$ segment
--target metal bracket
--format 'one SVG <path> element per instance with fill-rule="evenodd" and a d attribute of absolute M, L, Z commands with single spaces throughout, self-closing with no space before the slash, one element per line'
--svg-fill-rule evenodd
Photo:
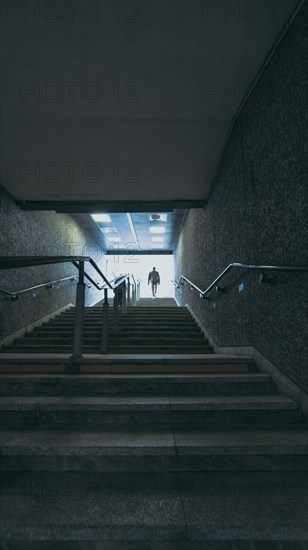
<path fill-rule="evenodd" d="M 270 277 L 266 274 L 263 272 L 262 272 L 259 277 L 259 282 L 262 284 L 269 284 L 273 286 L 276 284 L 277 280 L 277 276 L 275 275 L 274 275 Z"/>
<path fill-rule="evenodd" d="M 216 293 L 225 293 L 226 289 L 226 287 L 221 287 L 223 286 L 216 285 L 215 288 Z"/>

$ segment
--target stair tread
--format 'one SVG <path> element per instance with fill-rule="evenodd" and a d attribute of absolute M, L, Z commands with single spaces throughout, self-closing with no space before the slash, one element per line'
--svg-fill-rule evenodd
<path fill-rule="evenodd" d="M 184 373 L 174 374 L 132 374 L 128 375 L 124 374 L 76 374 L 72 375 L 68 374 L 12 374 L 6 373 L 0 375 L 0 386 L 3 379 L 6 382 L 26 381 L 30 382 L 31 380 L 43 382 L 49 382 L 53 380 L 57 380 L 71 382 L 113 382 L 137 380 L 141 381 L 146 380 L 167 380 L 173 382 L 214 382 L 214 381 L 230 383 L 244 381 L 271 381 L 271 375 L 256 372 L 242 373 L 227 374 L 223 373 L 213 374 L 188 374 Z"/>
<path fill-rule="evenodd" d="M 94 407 L 107 408 L 113 408 L 119 406 L 124 407 L 125 405 L 145 409 L 149 408 L 168 409 L 174 409 L 183 407 L 189 409 L 199 409 L 204 410 L 204 405 L 206 405 L 208 410 L 229 410 L 248 408 L 252 409 L 255 408 L 260 409 L 261 405 L 265 408 L 288 408 L 297 409 L 298 405 L 295 401 L 287 397 L 275 394 L 265 395 L 227 395 L 209 396 L 153 395 L 143 396 L 139 394 L 133 394 L 129 393 L 129 395 L 69 395 L 65 394 L 53 396 L 40 396 L 36 395 L 28 396 L 5 396 L 1 397 L 0 402 L 2 410 L 6 408 L 19 410 L 29 408 L 35 408 L 38 404 L 42 410 L 44 405 L 49 408 L 52 405 L 63 410 L 72 406 L 84 408 Z"/>
<path fill-rule="evenodd" d="M 84 430 L 78 431 L 66 429 L 60 430 L 41 430 L 5 431 L 1 432 L 2 450 L 2 455 L 17 454 L 38 455 L 57 454 L 82 454 L 86 453 L 102 455 L 111 454 L 148 454 L 154 455 L 165 454 L 190 454 L 194 453 L 203 454 L 231 454 L 235 452 L 247 454 L 273 453 L 278 454 L 286 453 L 291 454 L 308 452 L 308 434 L 307 429 L 265 430 L 252 431 L 248 430 L 203 430 L 164 424 L 130 425 L 120 425 L 104 426 L 97 431 L 90 431 Z"/>

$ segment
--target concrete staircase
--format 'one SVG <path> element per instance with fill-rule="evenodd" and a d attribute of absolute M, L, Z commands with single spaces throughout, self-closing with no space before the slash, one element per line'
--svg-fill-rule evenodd
<path fill-rule="evenodd" d="M 201 550 L 289 550 L 305 548 L 308 533 L 306 520 L 308 505 L 307 460 L 308 445 L 306 423 L 296 402 L 279 394 L 269 375 L 258 372 L 252 359 L 207 354 L 194 353 L 197 348 L 186 342 L 184 353 L 155 355 L 114 355 L 82 359 L 80 363 L 81 374 L 21 374 L 8 372 L 18 355 L 17 367 L 24 361 L 31 367 L 30 355 L 8 353 L 7 374 L 0 374 L 1 394 L 1 478 L 2 484 L 1 549 L 46 550 L 53 548 L 91 550 Z M 172 339 L 179 339 L 177 329 L 184 334 L 188 326 L 198 332 L 189 315 L 179 308 L 181 313 L 157 313 L 157 327 L 151 326 L 147 349 L 153 349 L 153 329 L 163 338 L 162 325 L 175 335 L 168 337 L 168 344 L 158 344 L 164 351 Z M 136 337 L 146 331 L 149 313 L 138 311 L 134 318 Z M 64 332 L 72 326 L 72 311 L 53 321 L 60 324 Z M 63 331 L 49 322 L 50 339 L 62 338 Z M 87 311 L 88 324 L 96 326 L 98 313 Z M 33 364 L 43 367 L 44 357 L 33 353 Z M 134 336 L 129 335 L 125 344 L 135 350 L 141 345 L 130 341 Z M 54 364 L 45 354 L 45 362 L 52 368 Z"/>
<path fill-rule="evenodd" d="M 1 375 L 2 451 L 0 457 L 3 483 L 2 540 L 13 548 L 22 540 L 24 549 L 45 548 L 46 541 L 58 541 L 62 548 L 108 549 L 127 548 L 139 549 L 260 548 L 248 545 L 254 540 L 261 544 L 270 541 L 268 548 L 299 548 L 307 534 L 305 519 L 307 508 L 307 431 L 301 412 L 294 401 L 277 393 L 269 376 L 256 372 L 238 374 L 112 375 Z M 288 546 L 279 546 L 280 536 Z"/>
<path fill-rule="evenodd" d="M 182 307 L 146 307 L 127 307 L 127 315 L 121 315 L 121 307 L 119 311 L 119 332 L 116 336 L 113 326 L 113 308 L 110 308 L 109 317 L 109 353 L 212 353 L 212 350 L 200 329 L 186 308 Z M 46 353 L 51 352 L 68 353 L 72 350 L 73 340 L 75 308 L 73 307 L 29 332 L 22 338 L 17 338 L 12 345 L 4 346 L 2 350 L 5 353 L 24 353 L 31 352 Z M 87 353 L 100 353 L 100 343 L 102 316 L 102 306 L 85 308 L 84 333 L 84 341 L 83 350 Z"/>

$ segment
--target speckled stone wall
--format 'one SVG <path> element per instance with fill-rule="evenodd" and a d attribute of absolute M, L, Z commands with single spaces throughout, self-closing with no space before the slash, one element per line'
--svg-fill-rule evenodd
<path fill-rule="evenodd" d="M 51 212 L 36 212 L 24 211 L 17 207 L 13 199 L 0 186 L 0 255 L 38 255 L 87 255 L 92 257 L 104 271 L 105 261 L 100 230 L 90 218 L 85 224 L 85 215 L 73 216 Z M 60 283 L 52 289 L 43 288 L 25 294 L 17 301 L 12 302 L 10 298 L 0 294 L 0 339 L 70 303 L 75 303 L 76 283 L 68 282 Z M 55 266 L 42 266 L 0 271 L 0 288 L 12 292 L 46 282 L 77 274 L 76 268 L 71 263 Z M 90 305 L 104 296 L 93 287 L 86 290 L 86 304 Z M 91 274 L 96 282 L 100 276 L 87 267 L 87 271 Z"/>
<path fill-rule="evenodd" d="M 206 209 L 188 211 L 175 255 L 177 279 L 182 273 L 203 289 L 231 262 L 274 264 L 308 264 L 307 205 L 307 134 L 305 135 L 305 114 L 307 94 L 308 57 L 306 27 L 308 20 L 306 4 L 284 38 L 236 122 Z M 181 293 L 177 290 L 177 298 L 182 306 L 187 302 L 219 346 L 253 346 L 299 385 L 308 391 L 306 331 L 307 333 L 307 275 L 279 274 L 276 286 L 260 285 L 257 272 L 235 270 L 223 279 L 228 291 L 224 296 L 212 293 L 210 302 L 203 301 L 186 286 Z M 240 283 L 244 283 L 244 290 L 239 292 Z"/>

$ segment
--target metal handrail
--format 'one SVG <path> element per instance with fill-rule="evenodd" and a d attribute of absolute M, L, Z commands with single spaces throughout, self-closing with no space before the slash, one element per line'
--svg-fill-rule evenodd
<path fill-rule="evenodd" d="M 101 349 L 101 353 L 107 353 L 108 347 L 108 289 L 114 290 L 114 325 L 116 333 L 118 333 L 118 311 L 119 299 L 121 296 L 122 314 L 126 316 L 127 310 L 127 301 L 130 306 L 130 275 L 126 274 L 109 281 L 91 258 L 87 256 L 47 256 L 39 257 L 35 256 L 21 257 L 5 256 L 7 257 L 0 257 L 0 269 L 11 269 L 41 265 L 47 265 L 65 263 L 72 263 L 78 270 L 78 275 L 74 276 L 72 275 L 62 279 L 38 285 L 22 290 L 17 293 L 12 293 L 2 290 L 4 294 L 9 295 L 14 299 L 18 299 L 18 294 L 30 291 L 40 287 L 51 286 L 61 281 L 78 279 L 76 293 L 76 299 L 74 329 L 74 336 L 73 353 L 71 359 L 74 372 L 75 366 L 75 361 L 82 356 L 83 325 L 84 317 L 85 295 L 85 287 L 92 287 L 84 282 L 86 278 L 99 290 L 104 290 L 104 298 L 102 318 Z M 103 280 L 103 285 L 99 286 L 85 270 L 85 262 L 90 263 Z M 124 291 L 120 293 L 118 288 L 122 285 Z"/>
<path fill-rule="evenodd" d="M 10 292 L 3 289 L 0 289 L 0 293 L 10 296 L 12 300 L 17 300 L 20 294 L 35 290 L 39 288 L 47 287 L 51 288 L 52 286 L 61 282 L 69 280 L 73 282 L 74 281 L 78 278 L 77 274 L 76 276 L 71 276 L 52 281 L 45 283 L 40 284 L 35 286 L 20 290 L 16 292 Z M 92 285 L 86 285 L 89 287 Z"/>
<path fill-rule="evenodd" d="M 6 256 L 4 257 L 0 257 L 0 269 L 10 269 L 24 267 L 32 267 L 40 265 L 46 265 L 62 263 L 72 263 L 79 270 L 79 262 L 86 262 L 90 263 L 104 281 L 105 285 L 101 287 L 84 271 L 84 277 L 88 279 L 98 290 L 103 290 L 106 284 L 111 289 L 112 287 L 108 280 L 94 261 L 89 256 L 41 256 L 43 257 L 35 256 L 20 257 L 10 256 Z M 71 276 L 72 278 L 76 276 Z"/>
<path fill-rule="evenodd" d="M 124 274 L 126 275 L 120 276 L 121 278 L 113 285 L 112 286 L 113 289 L 117 288 L 119 286 L 125 282 L 131 276 L 128 274 Z M 118 276 L 111 281 L 112 282 L 118 279 Z"/>
<path fill-rule="evenodd" d="M 283 266 L 271 265 L 273 266 L 265 265 L 243 264 L 241 263 L 230 263 L 214 280 L 203 292 L 200 288 L 187 278 L 185 276 L 181 275 L 178 282 L 172 281 L 178 290 L 181 284 L 185 281 L 189 284 L 191 289 L 195 289 L 199 293 L 200 297 L 204 299 L 208 299 L 207 294 L 212 288 L 216 286 L 218 291 L 223 289 L 216 284 L 224 277 L 225 274 L 233 268 L 248 269 L 257 270 L 262 272 L 267 270 L 276 271 L 291 271 L 308 272 L 308 266 Z"/>
<path fill-rule="evenodd" d="M 105 285 L 101 286 L 99 286 L 99 283 L 94 281 L 89 275 L 87 272 L 84 272 L 84 277 L 90 281 L 91 283 L 91 285 L 85 285 L 89 287 L 92 285 L 99 290 L 102 290 L 107 287 Z M 73 265 L 78 269 L 79 269 L 78 263 L 76 262 L 72 262 Z"/>

